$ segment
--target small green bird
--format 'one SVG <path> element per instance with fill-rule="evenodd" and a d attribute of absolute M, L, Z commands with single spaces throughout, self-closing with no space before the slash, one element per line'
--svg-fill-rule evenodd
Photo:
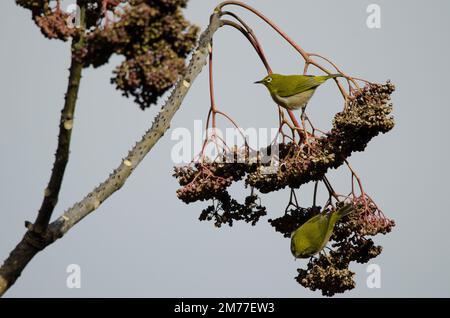
<path fill-rule="evenodd" d="M 344 216 L 355 211 L 353 205 L 348 204 L 331 213 L 321 213 L 312 217 L 297 229 L 293 233 L 291 237 L 291 251 L 295 258 L 308 258 L 320 252 L 328 242 L 332 234 L 335 224 Z"/>
<path fill-rule="evenodd" d="M 324 76 L 302 75 L 289 75 L 271 74 L 256 83 L 264 84 L 269 91 L 274 101 L 279 105 L 289 110 L 296 110 L 301 108 L 303 112 L 307 104 L 318 87 L 329 79 L 344 76 L 340 74 L 333 74 Z"/>

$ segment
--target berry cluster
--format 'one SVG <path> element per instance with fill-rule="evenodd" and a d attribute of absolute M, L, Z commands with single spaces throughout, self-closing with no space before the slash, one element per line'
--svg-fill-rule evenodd
<path fill-rule="evenodd" d="M 299 284 L 314 291 L 321 290 L 323 295 L 328 296 L 332 296 L 337 293 L 341 293 L 347 290 L 355 288 L 354 276 L 354 272 L 350 271 L 349 266 L 351 262 L 366 263 L 371 259 L 376 257 L 382 252 L 382 246 L 375 246 L 372 239 L 357 236 L 353 236 L 333 244 L 334 249 L 330 251 L 328 255 L 323 252 L 316 258 L 312 258 L 308 264 L 306 269 L 298 269 L 298 275 L 296 279 Z"/>
<path fill-rule="evenodd" d="M 215 202 L 203 210 L 199 218 L 200 221 L 209 221 L 214 220 L 214 225 L 219 228 L 223 224 L 227 224 L 231 227 L 233 225 L 233 221 L 238 221 L 242 220 L 254 226 L 259 221 L 260 217 L 265 216 L 267 213 L 265 207 L 260 204 L 259 199 L 257 195 L 250 195 L 245 198 L 244 204 L 241 204 L 234 199 L 232 199 L 228 192 L 223 192 L 217 199 L 217 203 Z"/>
<path fill-rule="evenodd" d="M 189 203 L 197 201 L 202 201 L 220 197 L 232 183 L 234 179 L 231 175 L 227 176 L 216 174 L 216 170 L 214 169 L 214 165 L 202 164 L 196 164 L 195 167 L 187 167 L 175 168 L 175 173 L 180 183 L 183 187 L 177 190 L 177 195 L 179 199 L 186 203 Z"/>
<path fill-rule="evenodd" d="M 267 173 L 269 165 L 274 163 L 262 164 L 253 172 L 248 175 L 246 179 L 246 184 L 256 188 L 262 193 L 267 193 L 288 187 L 294 188 L 298 188 L 303 184 L 321 179 L 325 174 L 328 169 L 335 161 L 335 153 L 331 152 L 319 138 L 306 145 L 302 145 L 292 142 L 285 144 L 279 144 L 279 157 L 276 163 L 276 169 L 275 173 Z"/>
<path fill-rule="evenodd" d="M 75 34 L 76 30 L 68 25 L 68 21 L 70 20 L 70 15 L 62 10 L 58 1 L 55 8 L 51 8 L 51 0 L 44 0 L 40 1 L 34 0 L 16 0 L 16 3 L 32 12 L 32 17 L 35 22 L 40 28 L 43 35 L 50 39 L 59 39 L 65 41 Z"/>
<path fill-rule="evenodd" d="M 307 269 L 298 269 L 298 275 L 295 280 L 301 285 L 314 291 L 316 290 L 320 290 L 324 296 L 332 296 L 337 293 L 341 293 L 353 289 L 356 285 L 354 279 L 355 273 L 348 269 L 348 267 L 343 267 L 337 266 L 329 256 L 320 255 L 319 258 L 315 258 L 307 264 Z"/>
<path fill-rule="evenodd" d="M 386 218 L 382 211 L 376 205 L 371 198 L 364 194 L 353 199 L 353 204 L 357 212 L 347 216 L 342 220 L 345 221 L 337 225 L 334 230 L 332 239 L 339 241 L 345 239 L 353 234 L 360 236 L 374 236 L 378 234 L 386 234 L 390 232 L 395 225 L 395 221 L 390 219 Z"/>
<path fill-rule="evenodd" d="M 233 220 L 244 220 L 254 225 L 260 217 L 266 214 L 266 209 L 256 202 L 256 196 L 249 196 L 244 204 L 240 204 L 229 195 L 227 189 L 232 183 L 245 179 L 245 185 L 264 194 L 289 187 L 291 191 L 311 181 L 323 180 L 328 169 L 340 167 L 353 152 L 363 151 L 371 139 L 381 133 L 385 133 L 393 128 L 392 105 L 388 102 L 395 87 L 389 81 L 384 84 L 369 84 L 361 89 L 352 91 L 352 96 L 343 111 L 335 115 L 331 131 L 323 136 L 310 138 L 302 143 L 293 142 L 276 144 L 278 153 L 273 155 L 273 145 L 256 154 L 256 160 L 248 160 L 249 149 L 242 153 L 235 150 L 226 152 L 216 161 L 201 160 L 191 165 L 175 168 L 175 175 L 182 187 L 177 191 L 178 198 L 187 203 L 202 200 L 213 199 L 213 204 L 202 211 L 200 220 L 213 221 L 218 228 L 225 223 L 233 226 Z M 306 269 L 299 269 L 296 279 L 302 286 L 315 290 L 320 289 L 324 295 L 330 296 L 355 288 L 354 273 L 348 269 L 351 262 L 365 263 L 381 253 L 383 247 L 374 245 L 373 240 L 367 237 L 390 232 L 395 223 L 385 217 L 372 200 L 366 194 L 356 197 L 352 190 L 352 196 L 348 196 L 345 201 L 351 201 L 356 211 L 346 216 L 337 223 L 331 237 L 332 249 L 328 255 L 322 253 L 310 260 Z M 318 206 L 306 208 L 301 207 L 292 198 L 283 216 L 268 220 L 270 224 L 285 237 L 290 237 L 292 232 L 318 213 L 332 213 L 344 204 L 340 199 L 334 206 L 329 200 L 324 211 Z M 260 154 L 271 154 L 271 160 Z M 328 189 L 331 197 L 333 190 Z"/>
<path fill-rule="evenodd" d="M 133 0 L 128 2 L 128 6 L 124 7 L 123 12 L 117 14 L 117 21 L 112 21 L 103 28 L 97 28 L 88 35 L 86 49 L 81 53 L 86 65 L 100 66 L 107 62 L 113 53 L 125 56 L 125 60 L 114 71 L 115 76 L 111 80 L 119 90 L 123 91 L 124 96 L 132 96 L 142 109 L 150 106 L 173 85 L 185 69 L 185 58 L 194 47 L 197 39 L 198 28 L 184 19 L 181 9 L 186 5 L 187 0 Z"/>
<path fill-rule="evenodd" d="M 332 145 L 334 149 L 339 149 L 342 157 L 347 157 L 354 151 L 363 151 L 369 141 L 380 133 L 388 133 L 394 126 L 394 120 L 391 114 L 392 110 L 392 103 L 389 102 L 391 94 L 395 91 L 395 87 L 389 80 L 384 84 L 368 84 L 361 89 L 353 91 L 354 99 L 351 100 L 344 111 L 337 114 L 333 121 L 333 127 L 329 141 Z"/>
<path fill-rule="evenodd" d="M 305 208 L 297 206 L 292 206 L 294 207 L 289 208 L 284 215 L 278 218 L 274 219 L 269 219 L 268 222 L 273 226 L 276 231 L 281 233 L 284 237 L 289 238 L 293 232 L 309 219 L 314 216 L 321 212 L 321 206 L 314 206 L 309 208 Z"/>
<path fill-rule="evenodd" d="M 395 88 L 389 81 L 385 84 L 370 84 L 354 93 L 355 98 L 347 105 L 346 109 L 335 116 L 331 132 L 326 136 L 318 137 L 303 146 L 292 142 L 286 145 L 279 144 L 279 159 L 277 172 L 273 174 L 266 174 L 266 165 L 262 165 L 254 172 L 249 174 L 245 183 L 254 187 L 264 194 L 287 187 L 298 188 L 307 182 L 319 180 L 325 175 L 329 168 L 336 168 L 343 164 L 344 160 L 356 151 L 363 151 L 371 139 L 381 133 L 386 133 L 394 127 L 394 121 L 391 115 L 392 105 L 388 103 L 391 94 Z"/>
<path fill-rule="evenodd" d="M 335 227 L 331 239 L 333 248 L 327 256 L 325 253 L 321 254 L 316 258 L 312 258 L 308 264 L 307 269 L 298 269 L 298 275 L 296 279 L 301 285 L 312 290 L 321 290 L 323 295 L 330 296 L 354 288 L 355 284 L 353 280 L 354 273 L 349 270 L 350 262 L 365 263 L 378 256 L 382 252 L 382 247 L 375 245 L 372 239 L 365 236 L 373 236 L 379 233 L 384 234 L 390 231 L 395 224 L 394 221 L 386 219 L 371 200 L 365 196 L 354 198 L 352 203 L 356 210 L 351 214 L 344 217 Z"/>
<path fill-rule="evenodd" d="M 174 168 L 174 174 L 182 188 L 177 190 L 177 195 L 179 199 L 186 203 L 222 198 L 227 189 L 233 182 L 241 180 L 245 175 L 255 169 L 257 162 L 248 160 L 246 154 L 234 149 L 231 152 L 222 154 L 217 160 L 211 161 L 206 158 L 201 162 L 197 162 L 192 165 Z"/>
<path fill-rule="evenodd" d="M 198 27 L 190 24 L 184 17 L 181 10 L 187 5 L 187 0 L 84 0 L 85 10 L 85 28 L 77 28 L 70 25 L 70 16 L 60 8 L 59 0 L 55 9 L 50 7 L 50 0 L 39 1 L 33 0 L 15 0 L 18 4 L 32 11 L 33 18 L 46 37 L 65 40 L 76 35 L 85 37 L 84 45 L 73 52 L 74 56 L 86 66 L 98 67 L 107 63 L 113 54 L 123 55 L 126 59 L 114 70 L 114 77 L 110 80 L 126 97 L 133 96 L 136 103 L 143 109 L 157 102 L 157 99 L 170 89 L 185 70 L 185 59 L 195 45 L 198 33 Z"/>

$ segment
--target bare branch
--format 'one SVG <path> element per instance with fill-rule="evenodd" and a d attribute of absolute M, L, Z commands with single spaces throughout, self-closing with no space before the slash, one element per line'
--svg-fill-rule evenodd
<path fill-rule="evenodd" d="M 173 90 L 169 98 L 156 117 L 151 127 L 129 152 L 119 165 L 108 178 L 85 197 L 63 213 L 60 217 L 49 225 L 46 233 L 39 234 L 33 231 L 33 226 L 28 223 L 28 230 L 21 241 L 13 250 L 0 269 L 0 296 L 4 294 L 15 281 L 32 258 L 40 251 L 62 236 L 76 224 L 99 207 L 103 202 L 124 185 L 127 179 L 147 154 L 170 127 L 170 123 L 192 84 L 203 68 L 207 64 L 207 60 L 210 50 L 213 35 L 222 24 L 219 14 L 219 10 L 215 10 L 211 18 L 209 26 L 202 34 L 197 48 L 194 52 L 185 74 L 180 79 Z"/>
<path fill-rule="evenodd" d="M 64 106 L 61 112 L 59 127 L 58 143 L 54 161 L 52 171 L 48 185 L 45 191 L 44 198 L 33 226 L 33 230 L 38 233 L 44 233 L 50 221 L 52 214 L 57 203 L 66 167 L 69 160 L 71 137 L 74 119 L 74 115 L 83 67 L 83 63 L 74 56 L 75 51 L 84 45 L 84 35 L 81 33 L 78 39 L 73 39 L 71 48 L 72 54 L 69 79 Z M 80 23 L 83 27 L 85 23 L 85 5 L 80 5 Z"/>

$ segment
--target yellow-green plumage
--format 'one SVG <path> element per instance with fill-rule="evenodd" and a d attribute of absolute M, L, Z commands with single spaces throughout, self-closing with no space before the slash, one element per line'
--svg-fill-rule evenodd
<path fill-rule="evenodd" d="M 295 258 L 308 258 L 320 252 L 328 242 L 332 234 L 335 224 L 343 217 L 348 214 L 353 212 L 354 208 L 350 203 L 331 213 L 321 213 L 311 218 L 302 225 L 296 230 L 293 233 L 291 237 L 291 251 Z"/>
<path fill-rule="evenodd" d="M 260 83 L 266 86 L 275 102 L 279 105 L 290 110 L 294 110 L 306 107 L 306 105 L 313 95 L 316 89 L 330 78 L 342 77 L 342 74 L 335 74 L 323 76 L 303 75 L 292 75 L 270 74 L 260 81 L 254 83 Z"/>

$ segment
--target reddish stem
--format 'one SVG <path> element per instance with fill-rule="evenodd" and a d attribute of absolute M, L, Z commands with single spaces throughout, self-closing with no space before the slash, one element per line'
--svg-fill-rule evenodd
<path fill-rule="evenodd" d="M 331 185 L 331 184 L 326 176 L 323 176 L 322 180 L 324 183 L 330 195 L 330 196 L 334 197 L 338 202 L 339 200 L 339 196 L 334 190 Z"/>
<path fill-rule="evenodd" d="M 262 61 L 269 75 L 273 73 L 262 48 L 258 40 L 255 35 L 247 25 L 243 22 L 244 28 L 233 22 L 228 20 L 224 20 L 223 22 L 225 26 L 226 25 L 231 26 L 235 28 L 245 35 L 255 49 Z M 298 128 L 300 128 L 300 125 L 292 111 L 287 110 L 288 114 L 294 125 Z M 223 12 L 223 14 L 229 15 L 235 17 L 239 21 L 243 21 L 236 14 L 228 12 Z M 299 134 L 301 137 L 300 133 Z"/>
<path fill-rule="evenodd" d="M 328 74 L 332 74 L 329 70 L 322 66 L 312 59 L 307 52 L 294 41 L 279 27 L 270 19 L 256 9 L 246 4 L 239 1 L 223 1 L 218 7 L 219 10 L 223 8 L 224 6 L 229 5 L 234 5 L 239 6 L 248 10 L 256 15 L 260 18 L 270 26 L 288 42 L 304 59 L 306 64 L 311 64 Z M 344 98 L 346 100 L 349 96 L 345 90 L 340 83 L 336 79 L 336 82 Z"/>
<path fill-rule="evenodd" d="M 344 159 L 344 161 L 351 172 L 352 173 L 352 177 L 354 177 L 357 180 L 358 186 L 361 192 L 361 196 L 363 200 L 366 207 L 368 206 L 368 202 L 367 201 L 365 192 L 363 188 L 362 183 L 359 177 L 353 169 L 347 160 L 348 159 Z M 352 179 L 352 192 L 353 190 L 353 178 Z"/>
<path fill-rule="evenodd" d="M 224 11 L 221 15 L 228 15 L 236 19 L 243 27 L 238 24 L 228 20 L 223 20 L 224 25 L 228 25 L 233 27 L 239 30 L 250 42 L 259 56 L 263 63 L 268 73 L 271 75 L 272 71 L 267 61 L 264 51 L 252 29 L 238 16 L 232 12 Z"/>

